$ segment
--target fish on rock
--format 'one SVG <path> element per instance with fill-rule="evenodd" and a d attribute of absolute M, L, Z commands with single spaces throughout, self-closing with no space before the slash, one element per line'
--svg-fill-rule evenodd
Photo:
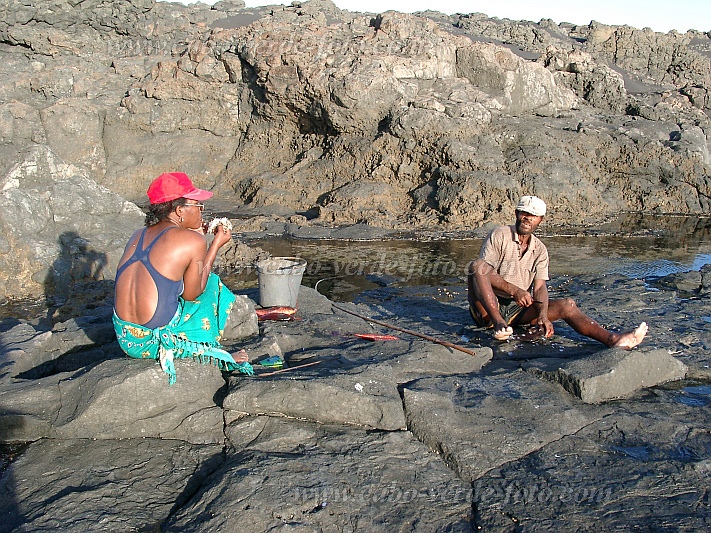
<path fill-rule="evenodd" d="M 374 334 L 354 333 L 353 336 L 363 339 L 373 341 L 381 341 L 396 340 L 400 340 L 399 337 L 391 335 Z"/>
<path fill-rule="evenodd" d="M 294 320 L 298 317 L 295 316 L 297 309 L 293 307 L 283 306 L 275 306 L 255 310 L 259 321 L 268 320 Z"/>

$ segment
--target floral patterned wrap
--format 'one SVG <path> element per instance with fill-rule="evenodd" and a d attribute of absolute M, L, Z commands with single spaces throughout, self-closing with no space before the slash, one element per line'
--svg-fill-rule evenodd
<path fill-rule="evenodd" d="M 234 294 L 224 285 L 216 274 L 211 272 L 204 292 L 194 301 L 179 300 L 179 305 L 175 315 L 167 325 L 153 329 L 122 320 L 114 312 L 113 319 L 114 327 L 119 344 L 125 353 L 131 357 L 157 359 L 163 369 L 169 376 L 169 385 L 175 383 L 176 375 L 173 359 L 192 357 L 203 363 L 214 364 L 224 371 L 237 371 L 250 375 L 254 373 L 252 366 L 248 363 L 236 363 L 230 354 L 221 347 L 219 341 L 223 333 L 226 322 L 235 300 Z"/>

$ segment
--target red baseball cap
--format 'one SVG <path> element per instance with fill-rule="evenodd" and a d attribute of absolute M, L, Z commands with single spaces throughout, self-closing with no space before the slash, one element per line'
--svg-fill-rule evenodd
<path fill-rule="evenodd" d="M 180 198 L 184 198 L 201 201 L 206 200 L 212 197 L 214 193 L 202 189 L 196 188 L 190 179 L 185 173 L 179 172 L 173 172 L 162 174 L 151 183 L 147 191 L 147 195 L 151 204 L 157 204 L 166 202 Z"/>

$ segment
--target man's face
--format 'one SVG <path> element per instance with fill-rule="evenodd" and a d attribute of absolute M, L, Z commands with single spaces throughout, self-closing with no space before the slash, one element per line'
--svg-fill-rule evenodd
<path fill-rule="evenodd" d="M 535 232 L 538 227 L 543 220 L 543 216 L 536 216 L 526 212 L 520 211 L 516 211 L 516 232 L 520 235 L 529 235 Z"/>

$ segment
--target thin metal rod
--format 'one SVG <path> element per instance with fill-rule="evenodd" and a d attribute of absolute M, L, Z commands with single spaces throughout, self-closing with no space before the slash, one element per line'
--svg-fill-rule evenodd
<path fill-rule="evenodd" d="M 468 354 L 476 357 L 483 356 L 474 351 L 447 341 L 441 340 L 434 337 L 410 330 L 361 315 L 355 312 L 351 311 L 332 303 L 333 307 L 339 310 L 357 317 L 369 322 L 375 323 L 384 327 L 398 331 L 424 339 Z"/>

